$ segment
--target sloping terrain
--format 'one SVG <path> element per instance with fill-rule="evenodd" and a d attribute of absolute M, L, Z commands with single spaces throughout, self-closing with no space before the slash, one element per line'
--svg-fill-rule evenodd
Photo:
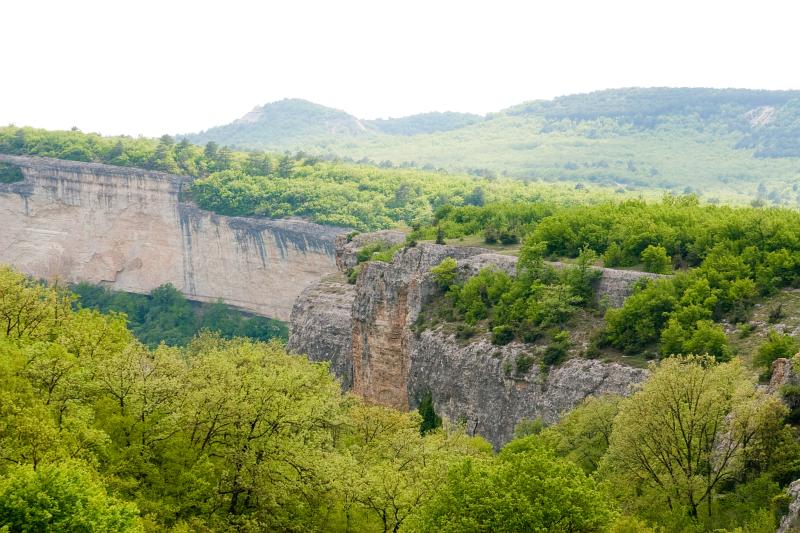
<path fill-rule="evenodd" d="M 452 113 L 417 115 L 400 119 L 364 121 L 340 111 L 297 100 L 286 100 L 260 107 L 234 123 L 186 137 L 193 142 L 215 142 L 248 149 L 299 150 L 325 156 L 372 160 L 384 165 L 432 167 L 489 176 L 502 174 L 523 179 L 577 180 L 629 188 L 660 188 L 678 192 L 701 192 L 711 201 L 749 201 L 756 199 L 772 204 L 797 205 L 800 161 L 800 91 L 773 91 L 653 88 L 609 90 L 521 104 L 483 117 Z"/>

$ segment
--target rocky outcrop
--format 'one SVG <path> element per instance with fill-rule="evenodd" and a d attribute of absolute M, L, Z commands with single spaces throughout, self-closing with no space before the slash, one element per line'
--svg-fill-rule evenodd
<path fill-rule="evenodd" d="M 787 490 L 789 498 L 789 507 L 787 512 L 782 518 L 776 533 L 795 533 L 800 532 L 800 479 L 791 483 Z"/>
<path fill-rule="evenodd" d="M 189 178 L 138 169 L 44 158 L 0 155 L 0 161 L 20 166 L 25 181 L 0 185 L 0 261 L 36 278 L 57 278 L 69 282 L 87 281 L 130 292 L 148 292 L 161 284 L 171 283 L 191 299 L 206 301 L 220 300 L 256 314 L 288 320 L 294 300 L 304 288 L 336 270 L 333 238 L 343 230 L 296 220 L 276 220 L 220 216 L 199 209 L 182 197 Z"/>
<path fill-rule="evenodd" d="M 331 371 L 341 379 L 343 388 L 348 391 L 352 386 L 353 370 L 352 347 L 352 328 L 351 311 L 355 297 L 355 286 L 347 283 L 346 278 L 340 274 L 334 274 L 326 277 L 319 282 L 308 287 L 297 298 L 292 311 L 292 327 L 294 334 L 289 338 L 288 349 L 293 352 L 307 355 L 311 360 L 329 362 Z"/>
<path fill-rule="evenodd" d="M 491 253 L 481 248 L 420 244 L 400 251 L 390 263 L 376 261 L 363 263 L 356 284 L 349 289 L 341 278 L 333 284 L 330 279 L 309 288 L 299 297 L 292 314 L 289 348 L 317 360 L 330 360 L 332 369 L 342 378 L 343 385 L 370 401 L 403 409 L 415 408 L 423 396 L 430 392 L 436 411 L 450 419 L 463 421 L 472 432 L 480 434 L 498 446 L 511 438 L 514 426 L 521 420 L 539 417 L 552 422 L 588 395 L 608 393 L 625 394 L 646 376 L 645 370 L 591 360 L 575 359 L 546 372 L 536 364 L 517 365 L 517 359 L 533 356 L 530 345 L 514 343 L 501 347 L 493 346 L 483 337 L 464 344 L 439 329 L 416 332 L 414 326 L 424 305 L 440 295 L 429 270 L 447 256 L 456 259 L 462 276 L 468 276 L 488 266 L 514 272 L 516 258 Z M 599 285 L 617 293 L 609 294 L 609 301 L 621 301 L 639 278 L 626 272 L 624 277 L 617 278 L 617 271 L 603 271 Z M 353 266 L 358 248 L 372 241 L 368 234 L 358 238 L 337 240 L 337 263 L 343 271 Z M 390 236 L 384 231 L 378 238 L 388 243 L 399 242 L 400 235 Z M 616 282 L 603 284 L 604 276 L 615 278 Z"/>
<path fill-rule="evenodd" d="M 429 330 L 423 332 L 410 346 L 410 366 L 408 386 L 409 405 L 413 406 L 429 391 L 432 396 L 437 412 L 450 420 L 460 420 L 466 422 L 469 433 L 482 435 L 497 446 L 512 439 L 515 426 L 520 420 L 541 418 L 550 423 L 557 421 L 561 414 L 569 411 L 589 395 L 616 394 L 626 395 L 632 390 L 632 386 L 644 379 L 647 371 L 618 364 L 576 358 L 548 371 L 538 365 L 540 358 L 534 357 L 530 346 L 514 343 L 501 347 L 494 346 L 485 338 L 462 345 L 451 335 Z M 517 361 L 524 358 L 535 361 L 528 370 L 518 371 Z"/>

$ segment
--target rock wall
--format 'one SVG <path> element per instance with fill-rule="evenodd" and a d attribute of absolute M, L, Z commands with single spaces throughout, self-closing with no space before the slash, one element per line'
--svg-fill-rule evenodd
<path fill-rule="evenodd" d="M 0 155 L 0 161 L 20 166 L 26 180 L 0 186 L 0 264 L 8 264 L 33 277 L 103 284 L 117 290 L 142 293 L 169 282 L 190 298 L 204 302 L 221 298 L 225 303 L 258 314 L 288 321 L 295 297 L 307 286 L 336 271 L 333 240 L 342 230 L 296 220 L 275 220 L 221 216 L 201 210 L 181 197 L 189 178 L 131 168 L 34 157 Z"/>
<path fill-rule="evenodd" d="M 289 348 L 317 360 L 328 360 L 344 386 L 370 401 L 403 409 L 415 408 L 423 396 L 430 391 L 436 411 L 452 420 L 464 420 L 471 432 L 482 435 L 498 446 L 509 440 L 517 421 L 540 417 L 552 422 L 590 394 L 614 393 L 625 394 L 646 376 L 646 371 L 617 364 L 576 358 L 546 373 L 535 365 L 521 376 L 514 370 L 517 357 L 530 354 L 530 346 L 514 343 L 501 347 L 493 346 L 483 337 L 464 344 L 439 330 L 428 330 L 416 334 L 413 326 L 424 304 L 439 295 L 429 273 L 430 269 L 448 256 L 457 260 L 461 274 L 466 277 L 489 265 L 513 272 L 516 258 L 489 253 L 485 249 L 424 244 L 400 251 L 391 263 L 374 262 L 364 263 L 355 286 L 347 284 L 344 277 L 330 278 L 305 290 L 299 297 L 292 312 Z M 627 272 L 620 278 L 611 270 L 604 271 L 597 289 L 607 291 L 608 301 L 621 302 L 641 276 Z M 354 265 L 356 250 L 371 240 L 367 235 L 355 239 L 337 238 L 337 263 L 343 271 Z M 373 237 L 391 243 L 397 242 L 400 235 L 383 232 Z M 614 278 L 614 283 L 603 283 L 603 277 Z"/>

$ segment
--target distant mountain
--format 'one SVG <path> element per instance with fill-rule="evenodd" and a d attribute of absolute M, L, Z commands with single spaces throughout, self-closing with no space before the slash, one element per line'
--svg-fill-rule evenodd
<path fill-rule="evenodd" d="M 391 135 L 404 135 L 408 136 L 429 133 L 449 131 L 471 125 L 482 121 L 483 117 L 474 114 L 450 112 L 433 112 L 409 116 L 401 118 L 379 119 L 364 122 L 369 128 L 379 132 Z"/>
<path fill-rule="evenodd" d="M 450 170 L 485 175 L 502 174 L 525 179 L 578 180 L 630 187 L 658 187 L 680 192 L 689 191 L 706 192 L 724 196 L 727 192 L 764 196 L 764 200 L 794 203 L 800 177 L 800 91 L 685 88 L 630 88 L 601 91 L 523 103 L 486 116 L 460 113 L 428 113 L 393 119 L 361 120 L 345 112 L 298 100 L 285 100 L 261 106 L 231 124 L 186 136 L 191 141 L 202 144 L 210 140 L 239 148 L 302 151 L 319 155 Z"/>
<path fill-rule="evenodd" d="M 227 125 L 214 127 L 200 133 L 181 136 L 195 143 L 204 143 L 210 140 L 233 147 L 257 149 L 282 149 L 324 143 L 329 140 L 355 137 L 368 138 L 377 134 L 409 136 L 457 129 L 484 120 L 480 115 L 449 112 L 433 112 L 398 118 L 370 120 L 361 120 L 343 111 L 323 106 L 301 99 L 285 99 L 255 108 L 242 117 Z"/>
<path fill-rule="evenodd" d="M 212 140 L 225 145 L 247 148 L 283 147 L 301 145 L 321 139 L 355 136 L 365 132 L 366 128 L 357 118 L 343 111 L 330 108 L 300 99 L 286 99 L 256 107 L 244 116 L 230 124 L 211 128 L 203 132 L 186 136 L 191 142 L 202 143 Z"/>

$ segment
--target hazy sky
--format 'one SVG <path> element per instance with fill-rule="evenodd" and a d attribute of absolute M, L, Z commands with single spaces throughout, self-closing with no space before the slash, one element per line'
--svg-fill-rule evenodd
<path fill-rule="evenodd" d="M 170 1 L 1 0 L 0 9 L 3 42 L 0 69 L 0 122 L 51 128 L 79 127 L 85 131 L 150 135 L 195 131 L 234 120 L 256 105 L 287 97 L 298 97 L 345 110 L 363 118 L 398 116 L 433 110 L 489 112 L 528 100 L 623 86 L 695 86 L 800 89 L 797 26 L 800 15 L 800 2 L 762 0 L 749 2 L 696 0 L 578 1 L 382 1 Z"/>

